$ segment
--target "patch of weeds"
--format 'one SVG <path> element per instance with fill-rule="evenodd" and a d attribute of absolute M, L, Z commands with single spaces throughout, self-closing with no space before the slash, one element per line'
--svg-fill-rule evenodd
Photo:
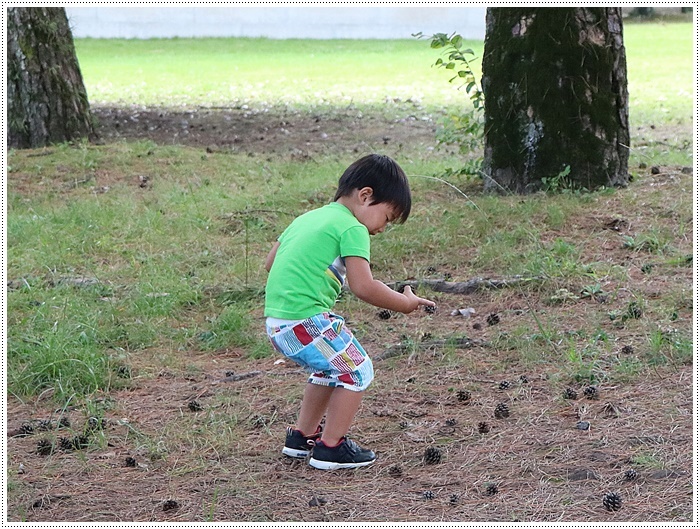
<path fill-rule="evenodd" d="M 658 458 L 656 454 L 645 452 L 631 456 L 630 461 L 634 466 L 642 469 L 655 470 L 663 469 L 665 465 L 663 461 Z"/>
<path fill-rule="evenodd" d="M 635 237 L 624 235 L 622 236 L 623 242 L 623 248 L 638 252 L 658 253 L 657 254 L 667 253 L 671 250 L 670 239 L 668 236 L 661 233 L 657 230 L 654 230 L 647 233 L 641 234 Z"/>
<path fill-rule="evenodd" d="M 645 358 L 650 365 L 663 365 L 667 363 L 682 364 L 692 364 L 693 360 L 693 346 L 692 339 L 675 329 L 666 331 L 658 329 L 651 332 L 648 338 L 649 348 Z"/>
<path fill-rule="evenodd" d="M 202 347 L 207 350 L 213 350 L 232 346 L 237 347 L 247 347 L 255 343 L 254 337 L 259 333 L 253 330 L 254 325 L 252 317 L 249 313 L 250 307 L 243 304 L 231 304 L 223 309 L 213 322 L 208 330 L 201 333 L 199 336 Z"/>
<path fill-rule="evenodd" d="M 565 353 L 567 362 L 566 368 L 570 378 L 577 383 L 595 384 L 608 377 L 601 366 L 600 356 L 597 349 L 587 346 L 580 348 L 571 343 Z"/>

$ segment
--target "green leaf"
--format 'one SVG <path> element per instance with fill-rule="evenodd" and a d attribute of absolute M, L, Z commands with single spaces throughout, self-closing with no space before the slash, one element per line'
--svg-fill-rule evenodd
<path fill-rule="evenodd" d="M 464 78 L 468 75 L 468 72 L 463 70 L 458 72 L 459 77 Z"/>
<path fill-rule="evenodd" d="M 460 48 L 462 44 L 463 40 L 463 38 L 459 35 L 455 35 L 450 41 L 451 44 L 456 48 Z"/>
<path fill-rule="evenodd" d="M 449 62 L 451 63 L 448 63 L 444 66 L 448 69 L 454 69 L 455 67 L 455 63 L 453 62 Z"/>

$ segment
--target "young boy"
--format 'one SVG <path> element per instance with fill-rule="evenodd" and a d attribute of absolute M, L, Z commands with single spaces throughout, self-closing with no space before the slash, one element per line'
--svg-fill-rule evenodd
<path fill-rule="evenodd" d="M 346 436 L 366 390 L 374 376 L 371 359 L 344 323 L 344 318 L 331 312 L 346 279 L 351 291 L 359 298 L 375 306 L 408 314 L 422 305 L 434 306 L 434 302 L 415 296 L 408 285 L 400 294 L 372 277 L 370 266 L 370 236 L 382 232 L 390 222 L 406 222 L 411 208 L 411 194 L 405 174 L 396 162 L 387 156 L 372 154 L 357 160 L 341 175 L 334 202 L 296 218 L 280 236 L 267 257 L 265 266 L 269 273 L 266 289 L 265 310 L 267 333 L 275 349 L 304 367 L 310 373 L 295 428 L 288 428 L 283 454 L 301 459 L 312 453 L 309 465 L 321 469 L 355 468 L 372 464 L 377 459 L 373 451 L 361 447 Z M 320 424 L 325 414 L 325 427 L 321 430 Z"/>

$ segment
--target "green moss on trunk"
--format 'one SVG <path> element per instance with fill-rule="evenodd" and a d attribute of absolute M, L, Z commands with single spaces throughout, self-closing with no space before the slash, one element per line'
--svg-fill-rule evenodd
<path fill-rule="evenodd" d="M 600 186 L 623 185 L 627 180 L 627 151 L 619 143 L 628 144 L 626 69 L 621 31 L 615 32 L 613 8 L 521 8 L 489 8 L 484 61 L 485 122 L 486 138 L 485 171 L 493 180 L 487 179 L 486 187 L 525 193 L 541 188 L 543 179 L 556 178 L 568 165 L 571 169 L 568 177 L 571 187 L 593 189 Z"/>

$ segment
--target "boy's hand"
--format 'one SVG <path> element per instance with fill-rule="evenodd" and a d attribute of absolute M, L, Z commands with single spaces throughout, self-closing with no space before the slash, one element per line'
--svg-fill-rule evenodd
<path fill-rule="evenodd" d="M 437 305 L 433 301 L 423 298 L 416 296 L 412 291 L 410 286 L 406 285 L 403 290 L 403 294 L 408 299 L 410 304 L 409 307 L 413 307 L 407 312 L 413 312 L 421 306 L 429 306 L 434 307 Z"/>

